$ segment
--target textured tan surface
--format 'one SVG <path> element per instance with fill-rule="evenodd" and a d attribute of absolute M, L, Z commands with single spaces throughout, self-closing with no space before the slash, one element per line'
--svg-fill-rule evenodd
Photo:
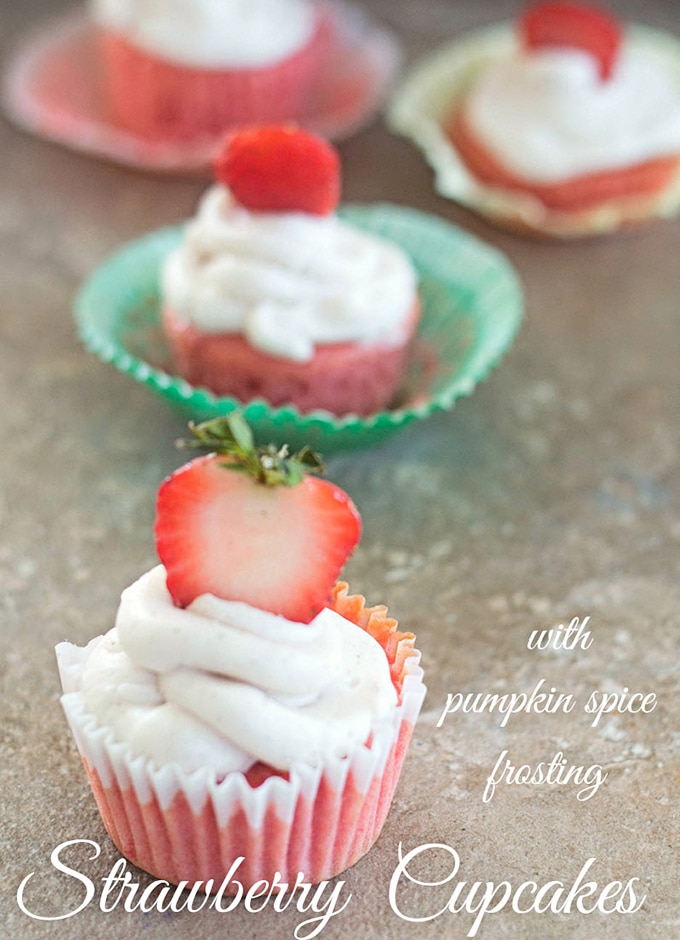
<path fill-rule="evenodd" d="M 388 604 L 404 626 L 418 633 L 430 690 L 388 823 L 375 849 L 342 879 L 353 898 L 320 936 L 380 938 L 465 937 L 474 917 L 444 912 L 434 923 L 406 924 L 389 907 L 388 890 L 400 840 L 407 849 L 438 842 L 454 847 L 462 859 L 458 881 L 572 881 L 589 857 L 599 886 L 636 877 L 647 901 L 635 915 L 497 913 L 486 918 L 477 936 L 487 938 L 664 940 L 680 935 L 679 863 L 680 707 L 678 689 L 680 525 L 679 506 L 680 223 L 673 222 L 605 241 L 564 245 L 529 241 L 501 234 L 432 193 L 429 172 L 412 148 L 377 124 L 342 146 L 348 200 L 385 199 L 414 205 L 468 227 L 508 252 L 525 283 L 528 315 L 516 347 L 487 383 L 452 412 L 408 430 L 378 450 L 331 461 L 330 474 L 350 492 L 364 513 L 365 537 L 347 572 L 353 588 Z M 110 626 L 121 589 L 155 561 L 151 529 L 156 485 L 181 459 L 172 446 L 183 425 L 153 397 L 82 350 L 74 335 L 69 308 L 78 282 L 120 242 L 190 214 L 201 185 L 134 173 L 33 140 L 2 124 L 0 199 L 0 422 L 0 562 L 2 645 L 0 937 L 31 938 L 286 938 L 304 918 L 295 911 L 176 914 L 100 912 L 97 899 L 68 920 L 39 923 L 18 911 L 16 886 L 34 871 L 26 896 L 34 912 L 51 917 L 72 910 L 84 900 L 84 884 L 50 869 L 49 853 L 64 840 L 91 839 L 102 847 L 95 861 L 82 846 L 69 859 L 99 887 L 118 856 L 103 831 L 60 708 L 53 645 L 64 637 L 80 643 Z M 370 5 L 401 33 L 410 59 L 456 31 L 510 15 L 513 3 L 434 0 L 378 0 Z M 562 751 L 572 764 L 604 764 L 609 778 L 591 800 L 578 802 L 574 786 L 499 786 L 491 803 L 481 802 L 485 781 L 502 749 L 532 765 Z M 516 715 L 503 731 L 495 714 L 452 715 L 436 729 L 448 692 L 532 690 L 540 679 L 580 702 L 570 715 Z M 650 715 L 610 715 L 594 729 L 581 707 L 591 689 L 656 692 L 659 703 Z M 585 652 L 528 651 L 530 631 L 566 622 L 589 615 L 594 644 Z M 680 10 L 671 0 L 614 4 L 634 19 L 680 31 Z M 2 44 L 47 12 L 48 3 L 2 1 Z M 448 889 L 412 889 L 408 903 L 413 916 L 426 916 L 446 906 Z M 421 865 L 421 876 L 435 880 L 437 866 Z"/>

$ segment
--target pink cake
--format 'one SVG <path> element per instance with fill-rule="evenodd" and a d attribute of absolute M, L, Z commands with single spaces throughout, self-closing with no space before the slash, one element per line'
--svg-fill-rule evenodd
<path fill-rule="evenodd" d="M 173 358 L 173 368 L 192 385 L 204 387 L 218 395 L 231 395 L 244 402 L 260 396 L 273 405 L 293 404 L 302 412 L 323 409 L 339 415 L 349 413 L 365 415 L 391 406 L 403 379 L 420 312 L 415 273 L 406 255 L 395 245 L 343 222 L 333 213 L 339 190 L 339 166 L 336 153 L 324 140 L 290 127 L 257 127 L 233 134 L 218 161 L 218 183 L 207 193 L 179 248 L 167 260 L 162 278 L 163 323 Z"/>
<path fill-rule="evenodd" d="M 609 12 L 578 0 L 541 0 L 524 8 L 515 25 L 512 54 L 491 56 L 456 102 L 444 128 L 466 168 L 480 185 L 507 196 L 506 206 L 516 206 L 525 196 L 535 208 L 536 232 L 559 230 L 581 234 L 636 224 L 670 209 L 676 203 L 680 170 L 680 97 L 667 61 L 638 46 L 634 36 Z M 506 220 L 510 228 L 525 228 L 511 216 Z"/>
<path fill-rule="evenodd" d="M 92 6 L 97 32 L 102 88 L 112 122 L 136 135 L 153 140 L 214 138 L 229 127 L 250 122 L 285 120 L 303 112 L 306 99 L 310 96 L 324 61 L 330 29 L 329 18 L 308 0 L 252 0 L 247 4 L 226 0 L 221 6 L 198 0 L 165 0 L 164 4 L 151 4 L 138 0 L 123 11 L 123 5 L 106 0 L 94 0 Z"/>
<path fill-rule="evenodd" d="M 386 408 L 392 401 L 406 369 L 410 351 L 409 343 L 387 344 L 380 342 L 362 345 L 350 343 L 326 344 L 319 346 L 311 362 L 301 363 L 268 355 L 252 347 L 242 336 L 234 334 L 209 335 L 180 320 L 167 308 L 163 314 L 163 325 L 172 348 L 176 368 L 192 385 L 206 387 L 219 395 L 231 395 L 244 402 L 260 396 L 275 406 L 293 403 L 303 412 L 319 408 L 336 413 L 353 413 L 364 415 Z M 419 304 L 414 303 L 411 314 L 404 326 L 405 336 L 411 337 L 420 314 Z"/>

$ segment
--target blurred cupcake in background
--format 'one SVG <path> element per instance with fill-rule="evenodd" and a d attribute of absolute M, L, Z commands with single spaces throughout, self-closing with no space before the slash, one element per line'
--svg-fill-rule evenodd
<path fill-rule="evenodd" d="M 283 120 L 299 113 L 320 72 L 331 27 L 328 17 L 313 0 L 91 0 L 91 15 L 96 25 L 102 87 L 112 122 L 136 136 L 153 139 L 212 138 L 229 126 L 246 122 Z"/>

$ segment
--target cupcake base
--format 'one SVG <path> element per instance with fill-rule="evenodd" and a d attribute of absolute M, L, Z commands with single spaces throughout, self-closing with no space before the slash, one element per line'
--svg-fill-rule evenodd
<path fill-rule="evenodd" d="M 287 120 L 304 111 L 304 105 L 320 72 L 331 42 L 331 23 L 327 14 L 318 13 L 316 27 L 311 37 L 302 48 L 286 59 L 268 66 L 234 69 L 200 69 L 175 64 L 147 52 L 114 31 L 98 28 L 96 37 L 105 103 L 112 123 L 134 135 L 151 140 L 216 138 L 230 126 L 246 123 L 263 123 Z"/>
<path fill-rule="evenodd" d="M 177 372 L 194 386 L 204 387 L 217 395 L 231 395 L 243 402 L 262 397 L 272 405 L 294 404 L 301 412 L 323 409 L 337 415 L 349 414 L 368 415 L 389 406 L 406 373 L 411 345 L 420 314 L 420 304 L 416 300 L 405 325 L 402 339 L 397 343 L 345 343 L 320 345 L 311 361 L 302 363 L 270 356 L 254 348 L 239 334 L 206 334 L 182 320 L 167 308 L 162 312 L 163 325 Z"/>
<path fill-rule="evenodd" d="M 506 185 L 492 172 L 493 180 L 486 182 L 486 155 L 473 154 L 471 145 L 464 154 L 451 132 L 452 116 L 460 112 L 476 75 L 492 61 L 515 53 L 517 48 L 516 34 L 512 24 L 500 24 L 477 31 L 447 44 L 424 59 L 411 73 L 396 92 L 389 109 L 388 122 L 392 129 L 409 137 L 422 151 L 434 170 L 436 188 L 443 195 L 453 199 L 500 227 L 515 232 L 543 237 L 568 238 L 608 234 L 655 219 L 675 216 L 680 208 L 680 159 L 671 158 L 673 165 L 655 161 L 642 167 L 632 195 L 621 193 L 618 179 L 614 189 L 606 190 L 613 180 L 605 180 L 597 198 L 586 197 L 587 206 L 576 207 L 572 200 L 575 192 L 558 188 L 552 195 L 562 206 L 545 204 L 527 185 L 515 188 Z M 638 50 L 663 66 L 680 82 L 680 43 L 667 33 L 633 25 L 627 27 L 627 38 Z M 581 178 L 577 191 L 578 200 L 584 195 Z"/>
<path fill-rule="evenodd" d="M 79 690 L 79 677 L 89 652 L 66 643 L 56 647 L 64 691 L 62 703 L 82 757 L 106 829 L 121 853 L 140 868 L 171 883 L 203 881 L 207 892 L 237 893 L 261 881 L 294 884 L 300 874 L 306 882 L 317 883 L 345 870 L 361 858 L 378 838 L 391 803 L 411 734 L 425 694 L 418 653 L 414 648 L 412 635 L 399 633 L 384 607 L 367 608 L 360 595 L 348 595 L 345 583 L 336 585 L 330 607 L 372 635 L 384 650 L 399 700 L 390 725 L 378 729 L 369 742 L 343 758 L 334 759 L 321 769 L 299 765 L 284 777 L 272 771 L 255 787 L 242 772 L 230 774 L 221 780 L 202 770 L 188 776 L 172 764 L 159 768 L 131 754 L 128 747 L 116 741 L 109 730 L 98 726 L 93 716 L 85 713 Z M 238 859 L 242 859 L 233 882 L 222 889 L 223 880 Z"/>

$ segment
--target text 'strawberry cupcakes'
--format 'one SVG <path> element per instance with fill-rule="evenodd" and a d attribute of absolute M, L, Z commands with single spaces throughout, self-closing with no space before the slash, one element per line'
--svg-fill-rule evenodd
<path fill-rule="evenodd" d="M 525 8 L 511 35 L 496 31 L 472 39 L 466 49 L 451 47 L 448 60 L 456 74 L 457 91 L 436 114 L 442 142 L 431 151 L 441 187 L 511 228 L 555 235 L 578 235 L 609 231 L 652 217 L 674 214 L 680 204 L 680 47 L 669 37 L 640 29 L 626 28 L 604 10 L 577 2 L 549 0 Z M 441 59 L 438 78 L 432 83 L 445 83 L 445 62 Z"/>
<path fill-rule="evenodd" d="M 258 126 L 234 132 L 227 140 L 216 164 L 217 183 L 204 196 L 196 218 L 189 223 L 181 246 L 168 257 L 162 275 L 163 322 L 176 371 L 190 383 L 246 402 L 259 396 L 273 405 L 294 404 L 302 413 L 321 408 L 334 414 L 369 414 L 389 406 L 402 380 L 420 312 L 415 271 L 405 252 L 391 242 L 346 223 L 334 214 L 340 191 L 339 159 L 334 149 L 320 138 L 291 126 Z"/>
<path fill-rule="evenodd" d="M 235 878 L 246 888 L 259 881 L 294 881 L 300 873 L 312 883 L 329 878 L 355 863 L 377 839 L 389 808 L 410 737 L 425 691 L 412 635 L 400 633 L 383 607 L 366 608 L 362 597 L 350 595 L 336 576 L 360 537 L 360 518 L 350 498 L 333 484 L 306 474 L 320 468 L 316 456 L 306 449 L 294 457 L 272 447 L 255 450 L 248 427 L 237 414 L 194 428 L 197 438 L 213 451 L 180 468 L 160 485 L 155 536 L 161 562 L 123 593 L 115 627 L 81 649 L 65 642 L 56 647 L 64 691 L 62 701 L 107 830 L 122 853 L 137 866 L 171 882 L 207 882 L 206 891 L 218 891 L 236 860 L 242 859 Z"/>
<path fill-rule="evenodd" d="M 140 137 L 154 140 L 214 138 L 230 126 L 255 121 L 280 121 L 299 114 L 321 71 L 330 25 L 313 0 L 158 0 L 91 0 L 92 17 L 97 27 L 102 86 L 113 123 Z"/>

